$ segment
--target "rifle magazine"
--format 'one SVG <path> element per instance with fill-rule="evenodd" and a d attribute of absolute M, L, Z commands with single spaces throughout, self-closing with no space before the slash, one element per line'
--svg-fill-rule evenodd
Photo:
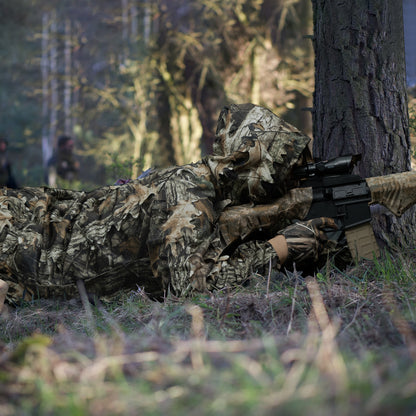
<path fill-rule="evenodd" d="M 352 256 L 356 261 L 362 258 L 369 259 L 373 259 L 374 256 L 379 257 L 380 251 L 377 243 L 375 237 L 372 227 L 370 223 L 365 224 L 361 225 L 345 230 L 345 233 L 350 251 Z"/>

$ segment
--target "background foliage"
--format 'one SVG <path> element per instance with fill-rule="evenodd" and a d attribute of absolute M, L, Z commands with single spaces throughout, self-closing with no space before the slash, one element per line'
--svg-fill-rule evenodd
<path fill-rule="evenodd" d="M 68 133 L 75 136 L 78 156 L 83 161 L 80 188 L 114 181 L 114 162 L 114 154 L 119 161 L 133 158 L 131 177 L 151 166 L 165 166 L 195 161 L 210 150 L 218 112 L 225 103 L 252 101 L 267 106 L 306 131 L 310 131 L 310 114 L 300 108 L 309 107 L 313 88 L 313 60 L 310 40 L 303 36 L 311 33 L 311 14 L 309 0 L 232 0 L 225 2 L 218 0 L 162 0 L 78 1 L 0 0 L 0 134 L 9 137 L 10 154 L 19 183 L 23 185 L 41 185 L 44 180 L 43 165 L 48 155 L 40 139 L 47 136 L 50 152 L 59 134 Z"/>

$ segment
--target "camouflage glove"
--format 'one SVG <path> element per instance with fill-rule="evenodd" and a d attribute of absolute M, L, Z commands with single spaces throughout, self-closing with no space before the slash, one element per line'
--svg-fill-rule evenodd
<path fill-rule="evenodd" d="M 325 233 L 324 229 L 327 228 L 337 229 L 337 226 L 332 218 L 321 217 L 306 221 L 300 221 L 293 224 L 280 231 L 278 234 L 282 235 L 285 237 L 288 249 L 288 256 L 285 263 L 290 264 L 294 263 L 300 265 L 312 262 L 317 262 L 319 257 L 323 252 L 326 247 L 328 242 L 328 238 Z"/>

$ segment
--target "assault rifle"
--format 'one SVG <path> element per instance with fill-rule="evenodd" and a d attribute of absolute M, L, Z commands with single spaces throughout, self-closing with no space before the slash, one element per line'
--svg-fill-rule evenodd
<path fill-rule="evenodd" d="M 271 236 L 294 220 L 304 220 L 320 217 L 332 217 L 338 225 L 338 231 L 328 230 L 328 237 L 339 242 L 345 237 L 353 258 L 372 258 L 379 255 L 379 250 L 370 221 L 371 221 L 370 204 L 380 204 L 386 207 L 396 216 L 400 216 L 416 202 L 416 172 L 412 171 L 364 179 L 358 175 L 352 174 L 352 170 L 361 157 L 360 155 L 349 155 L 326 161 L 322 161 L 295 168 L 293 172 L 294 178 L 299 182 L 299 187 L 292 189 L 282 197 L 267 205 L 247 205 L 231 207 L 224 210 L 219 219 L 219 231 L 227 246 L 253 238 L 260 232 Z"/>

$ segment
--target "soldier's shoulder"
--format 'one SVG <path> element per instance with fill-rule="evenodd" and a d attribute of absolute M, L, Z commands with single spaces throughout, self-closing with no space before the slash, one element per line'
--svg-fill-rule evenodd
<path fill-rule="evenodd" d="M 142 173 L 137 179 L 140 183 L 145 184 L 154 185 L 171 181 L 177 182 L 180 181 L 192 181 L 197 183 L 203 181 L 210 181 L 210 177 L 209 172 L 204 164 L 199 162 L 159 169 L 150 169 Z"/>

